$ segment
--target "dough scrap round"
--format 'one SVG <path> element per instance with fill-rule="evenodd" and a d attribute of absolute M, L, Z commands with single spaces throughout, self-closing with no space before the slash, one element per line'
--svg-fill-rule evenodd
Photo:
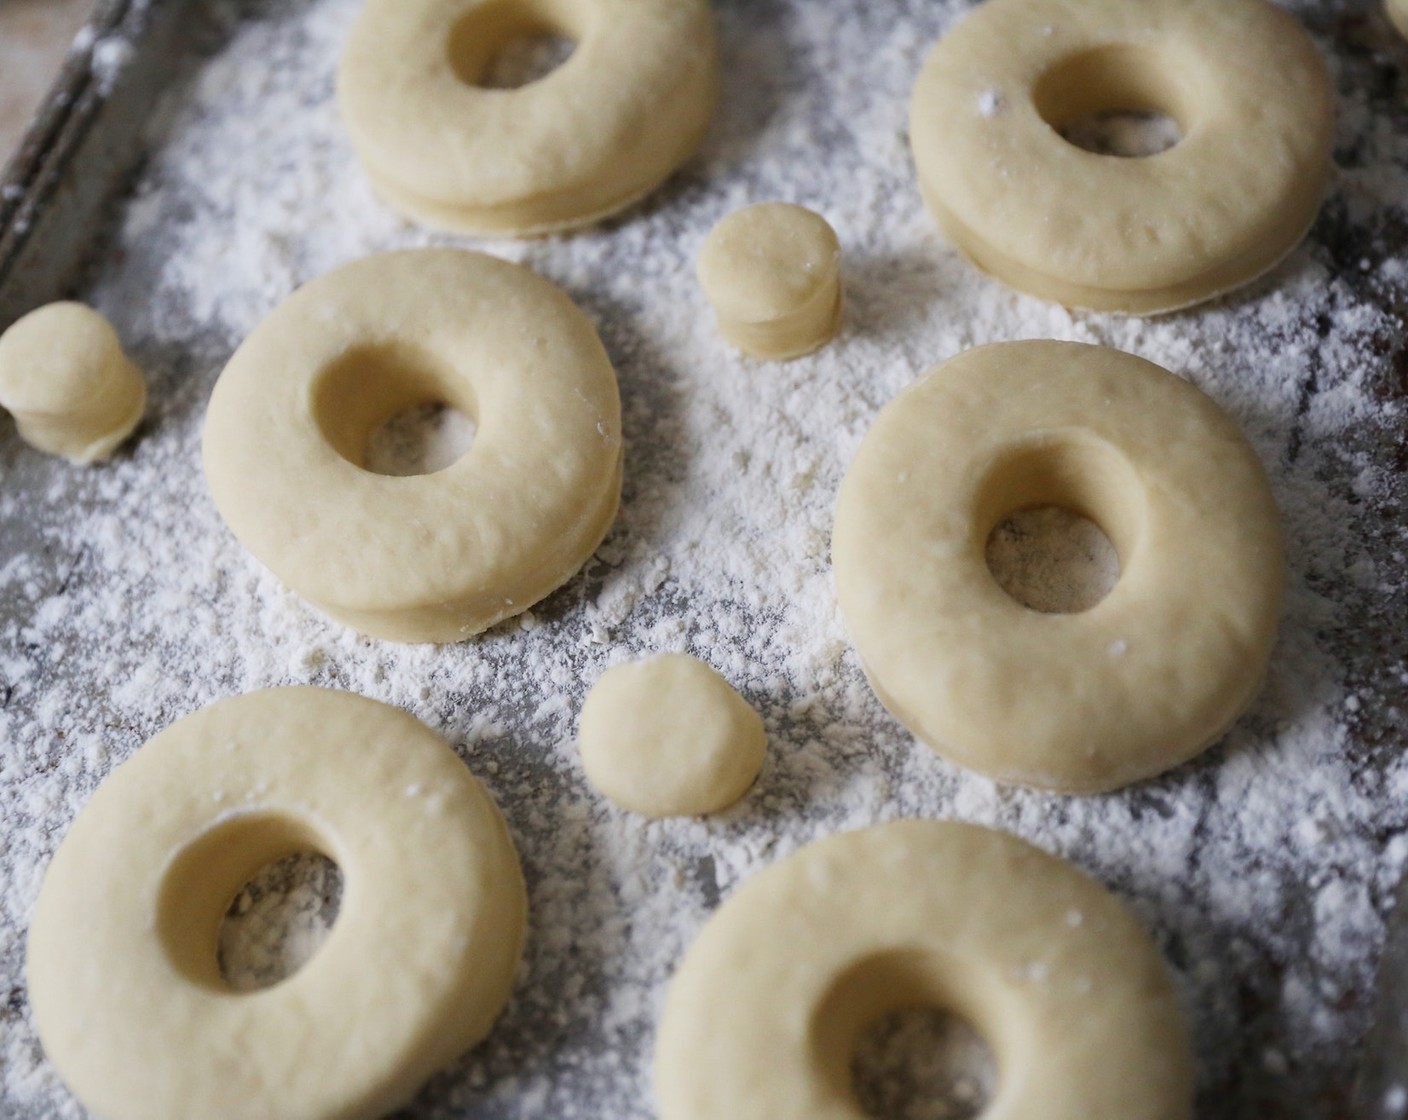
<path fill-rule="evenodd" d="M 237 538 L 284 583 L 332 617 L 364 633 L 401 642 L 459 641 L 526 609 L 570 578 L 598 546 L 616 515 L 623 469 L 619 397 L 614 371 L 591 324 L 563 292 L 527 269 L 482 254 L 457 250 L 414 250 L 373 256 L 336 269 L 295 292 L 239 347 L 214 388 L 204 429 L 203 464 L 217 507 Z M 445 403 L 474 419 L 478 430 L 469 451 L 450 467 L 433 474 L 397 478 L 373 473 L 361 467 L 370 433 L 406 408 Z"/>
<path fill-rule="evenodd" d="M 488 235 L 533 235 L 585 225 L 629 206 L 661 184 L 702 142 L 718 98 L 719 75 L 713 20 L 707 0 L 369 0 L 354 28 L 339 66 L 336 95 L 345 125 L 372 184 L 391 206 L 417 221 L 445 229 Z M 518 36 L 557 32 L 577 42 L 571 57 L 548 76 L 513 90 L 481 88 L 478 83 L 499 50 Z"/>
<path fill-rule="evenodd" d="M 927 208 L 961 251 L 984 270 L 1019 290 L 1071 306 L 1138 313 L 1164 312 L 1208 299 L 1249 282 L 1273 267 L 1301 241 L 1318 211 L 1332 169 L 1333 89 L 1325 64 L 1294 16 L 1263 0 L 988 0 L 959 22 L 935 47 L 921 73 L 911 101 L 911 144 Z M 1184 139 L 1168 151 L 1140 160 L 1093 154 L 1065 141 L 1056 130 L 1093 111 L 1160 111 L 1177 119 Z"/>
<path fill-rule="evenodd" d="M 28 936 L 27 978 L 34 1021 L 48 1056 L 80 1101 L 107 1120 L 182 1120 L 197 1116 L 239 1120 L 370 1120 L 405 1104 L 424 1080 L 486 1035 L 511 991 L 525 924 L 526 894 L 513 843 L 489 796 L 439 736 L 402 711 L 358 696 L 313 688 L 287 688 L 227 699 L 186 717 L 159 734 L 107 779 L 71 827 L 46 873 Z M 272 861 L 308 848 L 320 851 L 340 865 L 345 885 L 339 915 L 326 941 L 302 969 L 276 986 L 237 994 L 221 979 L 216 945 L 225 910 L 251 876 Z"/>
<path fill-rule="evenodd" d="M 766 737 L 761 717 L 713 668 L 696 658 L 681 654 L 668 654 L 615 666 L 603 673 L 591 690 L 581 712 L 579 735 L 582 763 L 592 786 L 617 804 L 652 818 L 705 815 L 726 809 L 744 795 L 755 781 L 765 756 Z"/>
<path fill-rule="evenodd" d="M 1117 899 L 1073 866 L 1011 836 L 973 825 L 908 820 L 835 836 L 809 846 L 751 879 L 715 913 L 689 950 L 671 984 L 656 1044 L 654 1071 L 660 1120 L 867 1120 L 850 1087 L 851 1059 L 862 1030 L 890 1013 L 919 1005 L 941 1008 L 965 1018 L 989 1043 L 1003 1077 L 985 1114 L 1010 1120 L 1186 1120 L 1192 1115 L 1193 1065 L 1186 1026 L 1165 966 L 1145 930 Z"/>
<path fill-rule="evenodd" d="M 698 258 L 698 277 L 725 337 L 744 352 L 763 359 L 786 360 L 814 351 L 835 336 L 841 321 L 840 245 L 832 227 L 816 213 L 789 203 L 771 202 L 752 205 L 727 215 L 708 235 Z"/>
<path fill-rule="evenodd" d="M 1280 521 L 1262 465 L 1232 419 L 1194 386 L 1143 359 L 1101 346 L 1040 341 L 998 344 L 967 351 L 929 372 L 887 405 L 866 436 L 840 488 L 832 543 L 839 603 L 871 683 L 885 706 L 915 735 L 951 761 L 1001 781 L 1067 792 L 1106 791 L 1149 777 L 1191 758 L 1220 737 L 1258 691 L 1274 643 L 1285 577 Z M 1082 613 L 1046 614 L 1026 608 L 1003 592 L 986 565 L 985 545 L 993 528 L 1019 509 L 1061 507 L 1100 525 L 1120 559 L 1119 581 L 1102 601 Z"/>
<path fill-rule="evenodd" d="M 13 414 L 20 437 L 39 450 L 64 456 L 80 464 L 107 458 L 134 431 L 146 408 L 146 390 L 142 374 L 125 356 L 115 331 L 100 313 L 77 302 L 59 302 L 40 307 L 21 318 L 0 336 L 0 405 Z"/>

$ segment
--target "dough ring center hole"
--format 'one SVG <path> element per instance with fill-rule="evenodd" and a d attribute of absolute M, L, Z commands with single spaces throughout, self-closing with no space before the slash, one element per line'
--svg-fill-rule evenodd
<path fill-rule="evenodd" d="M 313 412 L 322 434 L 343 459 L 376 474 L 401 477 L 430 474 L 449 468 L 469 452 L 476 434 L 475 406 L 465 379 L 458 376 L 445 362 L 414 346 L 398 343 L 355 347 L 326 369 L 314 387 Z"/>
<path fill-rule="evenodd" d="M 981 1115 L 998 1092 L 999 1064 L 991 1045 L 962 1009 L 981 1005 L 983 981 L 976 972 L 935 954 L 914 950 L 895 950 L 870 957 L 852 966 L 832 986 L 812 1018 L 812 1044 L 818 1075 L 830 1082 L 831 1091 L 872 1120 L 973 1120 Z"/>
<path fill-rule="evenodd" d="M 979 544 L 989 573 L 1006 594 L 1027 608 L 1049 614 L 1079 613 L 1093 608 L 1111 592 L 1120 578 L 1122 558 L 1132 555 L 1142 524 L 1144 503 L 1132 470 L 1122 456 L 1104 444 L 1086 439 L 1040 437 L 1035 443 L 1013 450 L 991 470 L 980 492 Z"/>
<path fill-rule="evenodd" d="M 458 409 L 439 401 L 404 409 L 375 429 L 368 438 L 363 464 L 366 469 L 379 474 L 402 477 L 437 473 L 453 465 L 468 451 L 473 441 L 475 430 L 474 422 Z"/>
<path fill-rule="evenodd" d="M 1119 578 L 1119 559 L 1112 543 L 1096 523 L 1074 512 L 1053 505 L 1016 511 L 992 530 L 985 549 L 988 568 L 1004 591 L 1022 605 L 1044 613 L 1079 613 L 1094 607 L 1109 593 Z"/>
<path fill-rule="evenodd" d="M 997 1072 L 992 1053 L 983 1038 L 964 1019 L 939 1009 L 909 1009 L 887 1015 L 866 1028 L 859 1039 L 852 1062 L 853 1090 L 865 1116 L 874 1120 L 976 1120 L 990 1104 L 996 1085 Z"/>
<path fill-rule="evenodd" d="M 451 66 L 458 78 L 467 85 L 493 90 L 514 90 L 542 80 L 566 63 L 575 51 L 579 38 L 559 9 L 563 6 L 546 0 L 490 0 L 469 11 L 452 28 L 448 47 Z"/>
<path fill-rule="evenodd" d="M 242 992 L 270 987 L 294 975 L 314 956 L 329 934 L 340 910 L 343 883 L 341 871 L 333 861 L 314 850 L 289 855 L 266 866 L 248 881 L 227 910 L 219 932 L 218 958 L 221 974 L 231 989 Z"/>
<path fill-rule="evenodd" d="M 159 895 L 157 924 L 160 940 L 173 964 L 189 981 L 217 991 L 247 993 L 271 987 L 293 976 L 315 956 L 337 920 L 343 889 L 343 875 L 312 831 L 297 821 L 272 814 L 250 814 L 221 823 L 181 852 L 169 867 Z"/>
<path fill-rule="evenodd" d="M 1188 132 L 1189 120 L 1181 83 L 1157 48 L 1127 45 L 1109 45 L 1068 56 L 1044 73 L 1033 90 L 1035 106 L 1042 119 L 1066 141 L 1094 154 L 1126 158 L 1151 157 L 1176 146 Z"/>

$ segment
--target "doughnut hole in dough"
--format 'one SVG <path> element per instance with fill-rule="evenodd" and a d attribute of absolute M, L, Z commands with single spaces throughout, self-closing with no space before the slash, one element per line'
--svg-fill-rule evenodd
<path fill-rule="evenodd" d="M 216 703 L 168 726 L 108 777 L 69 829 L 45 874 L 28 935 L 26 971 L 33 1018 L 47 1055 L 79 1100 L 109 1120 L 373 1120 L 407 1103 L 425 1080 L 487 1034 L 512 988 L 525 924 L 526 893 L 513 843 L 491 798 L 444 741 L 405 712 L 355 695 L 312 687 L 261 691 Z M 256 872 L 282 857 L 305 850 L 324 854 L 340 868 L 346 883 L 335 925 L 309 961 L 283 982 L 255 991 L 236 991 L 220 972 L 219 932 L 231 901 Z"/>
<path fill-rule="evenodd" d="M 908 1008 L 881 1017 L 861 1030 L 852 1060 L 852 1078 L 855 1095 L 865 1115 L 886 1120 L 979 1120 L 994 1095 L 998 1072 L 991 1050 L 972 1026 L 957 1016 L 934 1007 Z"/>
<path fill-rule="evenodd" d="M 640 661 L 618 665 L 604 672 L 589 693 L 580 716 L 579 737 L 582 761 L 590 783 L 616 804 L 651 818 L 705 815 L 723 810 L 743 796 L 755 781 L 764 759 L 767 738 L 759 715 L 712 667 L 689 655 L 666 654 Z"/>
<path fill-rule="evenodd" d="M 811 352 L 828 342 L 838 331 L 842 316 L 841 249 L 834 230 L 821 216 L 789 203 L 770 202 L 753 205 L 728 215 L 713 228 L 700 251 L 697 270 L 699 281 L 715 312 L 720 332 L 744 353 L 763 359 L 786 360 Z"/>
<path fill-rule="evenodd" d="M 858 1041 L 866 1028 L 898 1010 L 933 1007 L 972 1025 L 995 1055 L 999 1078 L 986 1114 L 1010 1120 L 1190 1120 L 1194 1075 L 1188 1033 L 1168 971 L 1146 931 L 1116 898 L 1071 865 L 1004 833 L 953 822 L 903 821 L 831 837 L 814 843 L 751 878 L 713 914 L 686 954 L 670 985 L 653 1058 L 660 1120 L 869 1120 L 852 1090 L 851 1069 Z"/>
<path fill-rule="evenodd" d="M 1023 605 L 1046 613 L 1074 613 L 1092 608 L 1114 587 L 1119 575 L 1118 553 L 1100 527 L 1088 518 L 1057 505 L 1024 507 L 1002 520 L 990 534 L 985 551 L 988 567 L 1003 590 Z"/>
<path fill-rule="evenodd" d="M 1144 359 L 1099 346 L 1038 341 L 989 345 L 962 353 L 920 378 L 881 411 L 841 483 L 832 540 L 839 605 L 869 678 L 883 704 L 920 739 L 951 761 L 1002 781 L 1076 794 L 1113 789 L 1158 774 L 1198 754 L 1223 734 L 1259 690 L 1276 634 L 1285 579 L 1280 521 L 1263 468 L 1234 421 L 1195 387 Z M 1031 609 L 1004 591 L 987 564 L 992 530 L 1017 511 L 1054 506 L 1095 522 L 1118 556 L 1119 579 L 1090 609 L 1051 613 Z"/>
<path fill-rule="evenodd" d="M 1013 288 L 1070 306 L 1143 314 L 1165 312 L 1202 301 L 1250 282 L 1270 269 L 1298 245 L 1317 214 L 1333 169 L 1334 101 L 1330 75 L 1314 44 L 1293 16 L 1265 0 L 990 0 L 968 13 L 933 49 L 916 84 L 910 108 L 910 138 L 922 194 L 931 213 L 962 254 Z M 1104 111 L 1163 114 L 1177 124 L 1180 142 L 1147 158 L 1120 158 L 1084 150 L 1061 136 L 1084 117 Z"/>
<path fill-rule="evenodd" d="M 13 414 L 21 438 L 39 450 L 64 456 L 79 464 L 108 458 L 139 424 L 147 402 L 143 375 L 125 356 L 115 331 L 100 313 L 78 302 L 59 302 L 31 311 L 0 336 L 0 405 Z"/>
<path fill-rule="evenodd" d="M 335 924 L 344 885 L 341 869 L 325 855 L 310 847 L 270 862 L 249 879 L 227 908 L 219 933 L 218 960 L 221 977 L 235 991 L 253 991 L 274 986 L 293 975 L 314 956 Z"/>

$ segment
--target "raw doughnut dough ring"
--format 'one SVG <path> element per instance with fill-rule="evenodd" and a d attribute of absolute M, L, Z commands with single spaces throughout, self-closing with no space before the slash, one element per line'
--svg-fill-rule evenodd
<path fill-rule="evenodd" d="M 1186 1120 L 1192 1115 L 1193 1063 L 1182 1014 L 1165 966 L 1146 932 L 1118 900 L 1074 867 L 1011 836 L 967 824 L 907 821 L 834 836 L 809 846 L 751 879 L 715 913 L 689 950 L 671 984 L 655 1050 L 655 1085 L 661 1120 L 866 1120 L 850 1085 L 850 1061 L 862 1030 L 890 1013 L 918 1006 L 941 1007 L 971 1022 L 992 1048 L 1002 1075 L 998 1091 L 983 1114 L 1010 1120 Z"/>
<path fill-rule="evenodd" d="M 240 347 L 215 386 L 205 424 L 203 454 L 207 479 L 220 512 L 245 547 L 290 587 L 331 616 L 360 631 L 394 641 L 459 641 L 531 606 L 572 576 L 600 543 L 616 514 L 622 471 L 619 400 L 614 371 L 592 326 L 563 291 L 524 268 L 478 253 L 456 250 L 415 250 L 368 257 L 318 278 L 290 297 Z M 477 421 L 475 442 L 459 461 L 435 474 L 391 478 L 360 467 L 370 432 L 406 408 L 436 402 L 450 404 Z"/>
<path fill-rule="evenodd" d="M 657 187 L 699 146 L 714 112 L 719 84 L 714 25 L 707 0 L 369 0 L 353 30 L 338 71 L 337 94 L 342 117 L 370 180 L 390 205 L 415 220 L 454 231 L 493 235 L 533 235 L 585 225 L 625 208 Z M 570 59 L 544 78 L 514 90 L 485 89 L 475 85 L 499 48 L 517 36 L 556 29 L 578 43 Z"/>
<path fill-rule="evenodd" d="M 27 974 L 34 1020 L 47 1054 L 80 1101 L 109 1120 L 175 1120 L 218 1116 L 225 1120 L 371 1120 L 406 1103 L 423 1081 L 487 1034 L 511 991 L 525 924 L 526 894 L 513 844 L 491 799 L 440 737 L 403 711 L 351 694 L 311 688 L 267 690 L 220 702 L 172 724 L 107 779 L 71 827 L 46 874 L 29 932 Z M 341 910 L 328 938 L 302 969 L 273 988 L 235 994 L 219 975 L 216 945 L 225 910 L 250 876 L 275 859 L 311 848 L 333 857 L 345 876 Z"/>
<path fill-rule="evenodd" d="M 927 207 L 960 250 L 986 271 L 1021 291 L 1072 306 L 1139 313 L 1164 312 L 1208 299 L 1249 282 L 1269 270 L 1301 241 L 1318 211 L 1332 169 L 1333 89 L 1323 60 L 1295 18 L 1265 0 L 989 0 L 954 26 L 929 55 L 911 102 L 911 142 Z M 1090 112 L 1105 110 L 1163 111 L 1178 120 L 1184 139 L 1173 148 L 1147 159 L 1126 159 L 1089 153 L 1063 140 L 1057 129 Z"/>
<path fill-rule="evenodd" d="M 839 491 L 832 554 L 840 606 L 876 694 L 901 723 L 949 760 L 1002 781 L 1068 792 L 1106 791 L 1160 773 L 1199 753 L 1221 735 L 1257 693 L 1275 639 L 1284 581 L 1280 520 L 1262 466 L 1234 422 L 1197 388 L 1145 360 L 1101 346 L 1040 341 L 992 345 L 964 352 L 915 382 L 881 412 L 856 454 Z M 1018 509 L 1063 507 L 1100 525 L 1120 557 L 1120 578 L 1106 598 L 1082 613 L 1045 614 L 1026 608 L 1003 592 L 986 565 L 985 545 L 993 528 Z"/>
<path fill-rule="evenodd" d="M 717 224 L 706 239 L 698 260 L 698 278 L 716 313 L 720 330 L 733 345 L 754 357 L 783 361 L 814 351 L 834 337 L 841 323 L 840 245 L 832 227 L 820 215 L 794 204 L 768 201 L 733 212 Z"/>
<path fill-rule="evenodd" d="M 765 756 L 766 736 L 760 715 L 711 666 L 689 655 L 674 653 L 608 668 L 592 687 L 581 712 L 579 736 L 583 766 L 593 787 L 618 804 L 651 818 L 705 815 L 723 810 L 739 800 L 755 782 Z"/>
<path fill-rule="evenodd" d="M 0 405 L 13 414 L 20 436 L 38 450 L 65 456 L 79 464 L 107 458 L 134 431 L 146 408 L 146 391 L 142 374 L 125 356 L 115 331 L 100 313 L 78 302 L 48 304 L 24 316 L 0 336 Z"/>

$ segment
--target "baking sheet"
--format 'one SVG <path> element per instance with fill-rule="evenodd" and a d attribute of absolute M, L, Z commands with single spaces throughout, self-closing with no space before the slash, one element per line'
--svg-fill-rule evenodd
<path fill-rule="evenodd" d="M 153 108 L 157 92 L 176 64 L 174 35 L 183 0 L 100 0 L 66 57 L 59 78 L 20 145 L 0 174 L 0 326 L 35 307 L 59 297 L 92 259 L 104 207 L 125 181 L 143 150 L 139 135 Z"/>
<path fill-rule="evenodd" d="M 1341 1116 L 1372 1000 L 1368 989 L 1408 825 L 1403 743 L 1406 400 L 1404 209 L 1384 194 L 1408 179 L 1408 57 L 1377 14 L 1309 2 L 1295 5 L 1332 58 L 1341 92 L 1340 180 L 1307 246 L 1266 282 L 1220 306 L 1147 325 L 1047 311 L 999 289 L 953 258 L 919 208 L 903 148 L 904 99 L 923 53 L 966 4 L 721 0 L 727 90 L 720 122 L 703 155 L 645 207 L 579 239 L 488 247 L 551 275 L 594 316 L 621 375 L 629 450 L 622 523 L 584 574 L 532 613 L 475 644 L 442 651 L 386 649 L 317 620 L 239 553 L 204 498 L 196 453 L 203 402 L 227 353 L 283 292 L 352 254 L 401 245 L 450 242 L 401 225 L 364 193 L 329 106 L 331 64 L 356 5 L 349 0 L 294 3 L 138 1 L 105 5 L 95 37 L 125 44 L 105 77 L 66 75 L 67 103 L 51 102 L 0 194 L 0 323 L 64 291 L 84 295 L 107 311 L 152 379 L 153 410 L 131 451 L 90 473 L 32 454 L 0 424 L 0 718 L 7 910 L 0 922 L 1 1111 L 19 1118 L 77 1114 L 31 1036 L 22 975 L 23 919 L 49 851 L 103 774 L 169 721 L 218 695 L 297 680 L 351 688 L 406 707 L 452 738 L 504 807 L 531 881 L 534 924 L 516 999 L 489 1041 L 429 1086 L 408 1114 L 419 1117 L 648 1116 L 649 1035 L 665 980 L 707 912 L 748 874 L 812 837 L 898 815 L 961 817 L 1005 826 L 1069 856 L 1123 894 L 1154 929 L 1184 991 L 1199 1043 L 1204 1118 Z M 873 411 L 949 346 L 1034 331 L 1168 356 L 1186 338 L 1189 368 L 1251 430 L 1291 516 L 1293 600 L 1269 690 L 1224 745 L 1169 777 L 1094 803 L 1002 791 L 950 769 L 904 735 L 872 700 L 825 595 L 829 497 Z M 773 755 L 754 795 L 723 820 L 644 826 L 590 798 L 571 755 L 572 718 L 586 685 L 612 657 L 680 644 L 710 655 L 766 715 Z M 702 308 L 691 325 L 678 309 L 697 299 L 687 269 L 702 229 L 730 207 L 778 193 L 818 207 L 836 223 L 848 250 L 848 336 L 812 365 L 750 367 L 716 345 Z M 1213 379 L 1219 336 L 1243 338 L 1261 321 L 1292 355 L 1285 392 L 1269 397 Z M 748 491 L 720 473 L 717 444 L 762 488 L 796 487 L 795 513 L 783 528 L 727 506 Z M 732 434 L 757 431 L 744 410 L 772 414 L 779 434 L 802 431 L 785 460 Z M 194 172 L 224 159 L 249 162 L 230 197 L 203 190 Z M 276 100 L 295 118 L 261 137 L 236 126 Z M 1336 421 L 1340 390 L 1379 402 L 1347 424 Z M 321 177 L 317 193 L 284 186 L 304 161 Z M 130 192 L 106 203 L 136 158 L 145 164 Z M 871 183 L 855 167 L 892 164 L 893 179 Z M 1293 795 L 1302 769 L 1318 800 Z"/>

